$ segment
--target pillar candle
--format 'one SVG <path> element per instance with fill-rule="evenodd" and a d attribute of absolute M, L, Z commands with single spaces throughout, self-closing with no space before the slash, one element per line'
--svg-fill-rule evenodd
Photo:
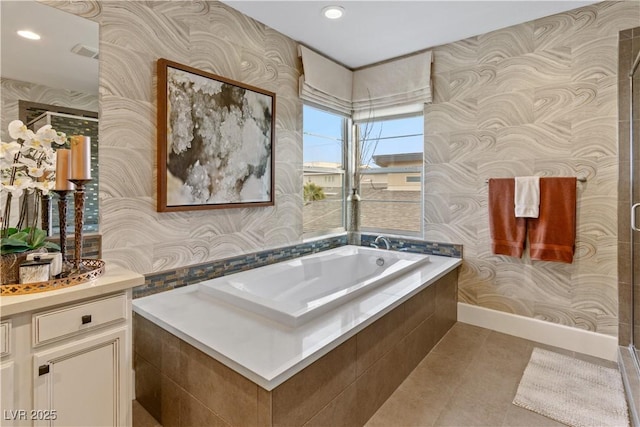
<path fill-rule="evenodd" d="M 71 175 L 70 179 L 87 180 L 91 180 L 91 148 L 90 137 L 76 135 L 71 137 Z"/>
<path fill-rule="evenodd" d="M 71 167 L 70 158 L 71 154 L 71 150 L 67 149 L 56 149 L 56 173 L 55 190 L 61 191 L 74 189 L 74 184 L 69 181 L 70 177 Z"/>

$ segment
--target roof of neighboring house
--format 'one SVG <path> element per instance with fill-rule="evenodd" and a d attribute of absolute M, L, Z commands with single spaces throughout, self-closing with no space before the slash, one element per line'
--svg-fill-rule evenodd
<path fill-rule="evenodd" d="M 333 162 L 311 161 L 313 162 L 305 162 L 303 163 L 303 167 L 314 168 L 341 168 L 343 163 Z"/>
<path fill-rule="evenodd" d="M 417 165 L 422 165 L 423 161 L 423 153 L 404 153 L 400 154 L 380 155 L 373 156 L 373 160 L 378 166 L 383 167 L 388 167 L 400 163 L 408 163 L 413 162 Z"/>

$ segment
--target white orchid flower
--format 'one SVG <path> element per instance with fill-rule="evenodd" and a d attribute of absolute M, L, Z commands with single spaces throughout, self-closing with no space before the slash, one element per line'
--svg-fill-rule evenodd
<path fill-rule="evenodd" d="M 37 130 L 36 134 L 38 135 L 41 135 L 46 133 L 52 130 L 52 125 L 48 124 L 42 126 Z"/>
<path fill-rule="evenodd" d="M 14 142 L 0 142 L 0 188 L 5 206 L 12 197 L 19 198 L 26 193 L 31 194 L 46 195 L 55 188 L 55 172 L 56 154 L 51 144 L 61 145 L 67 142 L 66 134 L 55 131 L 50 125 L 43 126 L 35 133 L 27 128 L 21 120 L 14 120 L 9 125 L 9 133 Z M 7 218 L 3 218 L 2 227 L 9 227 Z M 4 197 L 8 193 L 11 197 Z"/>
<path fill-rule="evenodd" d="M 38 178 L 43 176 L 44 172 L 45 172 L 43 168 L 35 167 L 28 167 L 27 172 L 28 175 L 34 178 Z"/>
<path fill-rule="evenodd" d="M 55 161 L 56 157 L 55 150 L 54 150 L 50 147 L 47 149 L 43 149 L 41 160 L 44 162 L 50 163 L 55 165 Z"/>
<path fill-rule="evenodd" d="M 67 140 L 67 137 L 65 133 L 63 132 L 59 132 L 58 131 L 57 136 L 54 140 L 54 141 L 57 145 L 61 145 L 66 144 Z"/>
<path fill-rule="evenodd" d="M 2 185 L 1 189 L 13 195 L 13 197 L 17 198 L 21 197 L 23 193 L 23 189 L 14 185 Z"/>
<path fill-rule="evenodd" d="M 19 152 L 21 148 L 21 146 L 18 142 L 15 141 L 11 142 L 0 142 L 0 158 L 14 158 L 15 154 Z"/>
<path fill-rule="evenodd" d="M 35 137 L 29 140 L 25 140 L 24 147 L 33 149 L 39 151 L 43 151 L 51 148 L 51 142 L 53 141 L 44 135 L 35 135 Z"/>
<path fill-rule="evenodd" d="M 26 141 L 32 139 L 35 135 L 32 130 L 27 129 L 26 125 L 22 121 L 18 120 L 15 120 L 10 123 L 8 128 L 11 138 L 16 139 L 22 139 Z"/>
<path fill-rule="evenodd" d="M 34 184 L 34 188 L 42 192 L 43 195 L 47 195 L 49 192 L 55 188 L 55 181 L 39 181 Z"/>
<path fill-rule="evenodd" d="M 9 192 L 15 197 L 21 197 L 25 190 L 29 189 L 30 183 L 34 181 L 30 179 L 24 179 L 21 175 L 17 176 L 12 185 L 3 185 L 3 189 Z"/>
<path fill-rule="evenodd" d="M 66 144 L 66 134 L 62 132 L 58 132 L 53 129 L 51 125 L 43 125 L 36 133 L 34 137 L 44 143 L 49 144 L 54 143 L 58 145 Z"/>
<path fill-rule="evenodd" d="M 53 130 L 51 125 L 44 125 L 37 131 L 35 137 L 45 143 L 51 144 L 58 136 L 57 131 Z"/>
<path fill-rule="evenodd" d="M 21 157 L 16 164 L 16 167 L 25 166 L 29 168 L 33 168 L 37 167 L 37 162 L 31 158 L 23 157 Z"/>
<path fill-rule="evenodd" d="M 56 167 L 55 162 L 51 162 L 47 160 L 48 161 L 43 161 L 40 165 L 41 168 L 46 172 L 55 171 L 56 169 Z"/>

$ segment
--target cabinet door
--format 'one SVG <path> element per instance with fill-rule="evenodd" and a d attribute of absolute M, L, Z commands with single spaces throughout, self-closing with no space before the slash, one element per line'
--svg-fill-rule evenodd
<path fill-rule="evenodd" d="M 0 425 L 5 426 L 13 426 L 18 419 L 20 415 L 16 410 L 14 403 L 14 363 L 12 361 L 0 364 L 0 410 L 2 413 L 2 419 Z"/>
<path fill-rule="evenodd" d="M 126 386 L 125 376 L 126 372 L 125 353 L 127 328 L 122 328 L 115 331 L 94 336 L 34 354 L 34 410 L 31 416 L 35 426 L 121 426 L 125 424 L 127 412 L 125 408 L 127 391 L 122 388 Z"/>

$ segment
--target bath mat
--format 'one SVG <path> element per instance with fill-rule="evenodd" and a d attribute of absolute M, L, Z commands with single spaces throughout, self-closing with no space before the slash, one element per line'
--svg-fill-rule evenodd
<path fill-rule="evenodd" d="M 513 404 L 532 411 L 570 426 L 591 426 L 624 427 L 629 426 L 628 410 L 621 375 L 618 370 L 604 367 L 546 350 L 535 347 L 519 385 Z"/>

